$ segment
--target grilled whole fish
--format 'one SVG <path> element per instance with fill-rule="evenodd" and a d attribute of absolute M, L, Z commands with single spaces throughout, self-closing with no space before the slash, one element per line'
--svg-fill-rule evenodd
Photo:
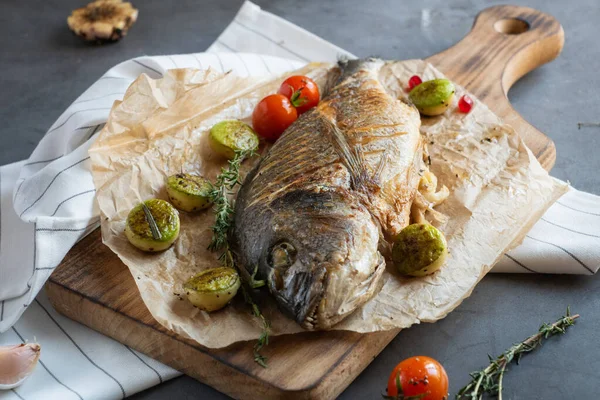
<path fill-rule="evenodd" d="M 234 229 L 230 240 L 236 262 L 249 273 L 256 269 L 258 278 L 267 280 L 269 288 L 281 307 L 307 330 L 328 329 L 353 312 L 379 291 L 386 262 L 379 249 L 385 248 L 385 239 L 390 238 L 408 224 L 411 205 L 418 185 L 418 169 L 422 161 L 422 145 L 419 132 L 420 118 L 415 108 L 390 96 L 378 80 L 378 74 L 385 62 L 375 59 L 340 62 L 341 73 L 337 81 L 316 108 L 304 114 L 288 128 L 257 167 L 247 176 L 236 201 Z"/>

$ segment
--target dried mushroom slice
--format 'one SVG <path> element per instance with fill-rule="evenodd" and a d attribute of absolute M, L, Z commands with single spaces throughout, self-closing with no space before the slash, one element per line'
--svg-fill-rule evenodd
<path fill-rule="evenodd" d="M 77 35 L 88 41 L 106 42 L 109 41 L 117 41 L 122 38 L 137 19 L 138 11 L 128 2 L 123 2 L 120 0 L 97 0 L 89 4 L 85 7 L 74 10 L 67 20 L 69 28 Z"/>

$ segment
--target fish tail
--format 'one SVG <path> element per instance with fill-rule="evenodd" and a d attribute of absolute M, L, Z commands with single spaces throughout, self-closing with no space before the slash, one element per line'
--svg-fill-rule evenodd
<path fill-rule="evenodd" d="M 341 59 L 338 61 L 338 65 L 341 71 L 340 81 L 347 77 L 352 75 L 361 70 L 367 70 L 372 68 L 377 64 L 381 64 L 382 62 L 379 58 L 370 57 L 369 58 L 357 59 Z"/>

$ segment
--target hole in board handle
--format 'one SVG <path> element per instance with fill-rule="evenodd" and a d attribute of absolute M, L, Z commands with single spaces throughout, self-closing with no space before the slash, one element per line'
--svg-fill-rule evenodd
<path fill-rule="evenodd" d="M 529 30 L 530 27 L 527 21 L 515 18 L 507 18 L 509 19 L 504 19 L 497 21 L 494 25 L 495 30 L 501 33 L 511 35 L 515 35 L 523 33 Z"/>

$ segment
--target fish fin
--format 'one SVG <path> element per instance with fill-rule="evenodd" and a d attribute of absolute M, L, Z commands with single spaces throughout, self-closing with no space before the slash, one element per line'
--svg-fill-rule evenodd
<path fill-rule="evenodd" d="M 376 170 L 373 176 L 373 181 L 377 183 L 380 187 L 381 186 L 381 182 L 382 174 L 389 161 L 389 157 L 388 148 L 386 148 L 383 153 Z"/>
<path fill-rule="evenodd" d="M 355 146 L 353 151 L 344 134 L 330 117 L 319 111 L 323 121 L 327 128 L 326 130 L 330 139 L 334 149 L 349 172 L 353 190 L 360 190 L 364 188 L 369 179 L 364 158 L 362 147 L 359 145 Z"/>
<path fill-rule="evenodd" d="M 384 171 L 389 161 L 389 149 L 385 149 L 375 170 L 370 177 L 366 166 L 367 164 L 364 154 L 364 150 L 363 145 L 357 144 L 354 149 L 354 154 L 358 167 L 356 174 L 358 183 L 364 186 L 367 184 L 374 184 L 380 188 L 382 183 L 381 178 Z"/>
<path fill-rule="evenodd" d="M 361 144 L 357 144 L 354 148 L 354 152 L 355 158 L 357 165 L 357 175 L 361 181 L 365 181 L 369 180 L 368 177 L 368 172 L 366 166 L 366 159 L 365 159 L 363 146 Z"/>
<path fill-rule="evenodd" d="M 373 185 L 380 189 L 382 184 L 381 180 L 381 176 L 388 162 L 388 149 L 385 149 L 381 159 L 371 177 L 367 168 L 367 162 L 365 158 L 365 154 L 364 147 L 360 144 L 355 145 L 355 156 L 359 166 L 359 171 L 357 171 L 357 176 L 359 177 L 358 182 L 364 189 L 373 188 Z"/>

